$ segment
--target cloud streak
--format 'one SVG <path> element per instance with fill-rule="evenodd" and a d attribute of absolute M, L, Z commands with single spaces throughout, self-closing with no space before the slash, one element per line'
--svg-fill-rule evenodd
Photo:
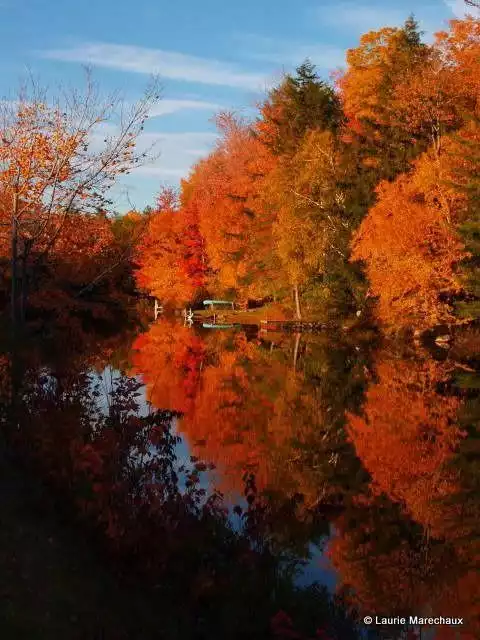
<path fill-rule="evenodd" d="M 341 28 L 342 30 L 367 31 L 380 28 L 387 26 L 399 26 L 403 24 L 408 15 L 408 10 L 404 10 L 396 8 L 377 7 L 367 4 L 362 4 L 343 1 L 335 4 L 320 7 L 315 10 L 317 21 L 326 26 L 332 26 Z"/>
<path fill-rule="evenodd" d="M 196 131 L 190 132 L 165 132 L 152 131 L 141 133 L 136 140 L 135 153 L 140 154 L 146 153 L 151 160 L 145 164 L 131 169 L 130 178 L 134 178 L 134 175 L 153 176 L 167 180 L 178 179 L 187 176 L 193 164 L 201 157 L 207 155 L 214 145 L 218 138 L 218 134 L 211 131 L 200 132 Z M 110 123 L 101 123 L 90 137 L 90 151 L 97 152 L 104 148 L 104 138 L 118 134 L 118 128 Z"/>
<path fill-rule="evenodd" d="M 161 50 L 130 45 L 98 43 L 85 43 L 77 47 L 47 50 L 39 53 L 43 58 L 69 62 L 76 62 L 120 71 L 144 74 L 156 74 L 164 78 L 208 85 L 218 85 L 250 90 L 261 90 L 266 81 L 263 74 L 243 71 L 233 64 L 213 59 L 203 58 L 176 52 Z"/>
<path fill-rule="evenodd" d="M 152 108 L 150 112 L 150 117 L 160 117 L 182 111 L 207 111 L 216 112 L 221 110 L 222 106 L 218 104 L 199 100 L 183 99 L 162 99 L 159 103 Z"/>
<path fill-rule="evenodd" d="M 147 164 L 134 168 L 130 174 L 123 177 L 112 189 L 111 195 L 118 210 L 137 208 L 141 209 L 155 200 L 152 194 L 157 193 L 162 185 L 168 185 L 177 186 L 181 179 L 188 177 L 192 167 L 202 156 L 206 156 L 212 148 L 219 137 L 215 132 L 166 132 L 152 132 L 144 133 L 137 139 L 137 152 L 147 151 L 154 144 L 154 153 L 156 157 Z M 101 140 L 97 135 L 92 144 L 100 144 Z"/>
<path fill-rule="evenodd" d="M 296 66 L 308 58 L 321 69 L 333 69 L 345 63 L 345 53 L 343 49 L 334 45 L 320 44 L 307 44 L 295 42 L 281 42 L 269 37 L 252 34 L 238 34 L 236 38 L 245 56 L 251 59 L 283 65 Z"/>
<path fill-rule="evenodd" d="M 314 9 L 314 18 L 320 26 L 330 28 L 337 32 L 359 35 L 374 30 L 378 30 L 384 27 L 401 27 L 413 9 L 407 3 L 406 8 L 377 6 L 366 3 L 353 2 L 349 0 L 343 0 L 335 4 L 323 5 Z M 431 34 L 443 27 L 438 20 L 439 6 L 434 2 L 425 2 L 418 10 L 414 11 L 415 17 L 418 21 L 420 29 L 425 32 L 427 39 L 431 38 Z M 464 0 L 451 0 L 450 4 L 461 4 Z M 449 4 L 449 0 L 444 0 L 445 4 Z"/>
<path fill-rule="evenodd" d="M 134 170 L 132 174 L 136 173 L 148 176 L 156 176 L 168 179 L 186 177 L 193 163 L 208 153 L 218 138 L 217 134 L 213 132 L 186 132 L 176 133 L 150 132 L 140 136 L 137 143 L 137 150 L 141 152 L 148 149 L 154 145 L 154 149 L 158 156 L 153 162 Z"/>

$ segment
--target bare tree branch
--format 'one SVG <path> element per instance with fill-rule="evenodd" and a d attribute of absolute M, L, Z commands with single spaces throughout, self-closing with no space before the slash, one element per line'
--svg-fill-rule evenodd
<path fill-rule="evenodd" d="M 119 178 L 150 159 L 154 147 L 138 152 L 136 146 L 150 111 L 160 98 L 159 80 L 153 77 L 141 100 L 129 107 L 117 92 L 102 100 L 98 88 L 92 79 L 91 72 L 87 68 L 85 92 L 60 87 L 53 100 L 49 100 L 49 93 L 30 75 L 26 84 L 21 87 L 16 100 L 0 102 L 0 217 L 3 221 L 12 220 L 14 197 L 18 202 L 16 216 L 18 234 L 26 246 L 38 256 L 43 257 L 51 250 L 68 217 L 78 212 L 86 214 L 109 209 L 108 191 Z"/>

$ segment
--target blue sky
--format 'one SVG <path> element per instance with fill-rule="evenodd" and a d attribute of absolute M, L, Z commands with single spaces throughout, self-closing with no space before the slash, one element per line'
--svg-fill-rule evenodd
<path fill-rule="evenodd" d="M 139 208 L 153 203 L 162 184 L 177 184 L 197 159 L 208 152 L 215 140 L 215 128 L 211 120 L 214 113 L 224 108 L 250 115 L 254 106 L 283 72 L 292 70 L 307 56 L 316 64 L 321 75 L 328 77 L 330 71 L 343 65 L 345 50 L 356 45 L 361 34 L 374 28 L 400 25 L 412 11 L 429 38 L 433 32 L 444 28 L 449 19 L 463 13 L 463 0 L 168 0 L 82 0 L 0 0 L 0 95 L 10 98 L 29 68 L 45 85 L 54 86 L 59 82 L 73 84 L 82 83 L 82 64 L 93 65 L 95 78 L 105 91 L 120 89 L 130 102 L 139 98 L 151 74 L 156 72 L 162 77 L 163 99 L 154 118 L 150 120 L 145 140 L 156 140 L 160 156 L 153 164 L 130 175 L 114 192 L 119 211 L 129 209 L 131 204 Z"/>

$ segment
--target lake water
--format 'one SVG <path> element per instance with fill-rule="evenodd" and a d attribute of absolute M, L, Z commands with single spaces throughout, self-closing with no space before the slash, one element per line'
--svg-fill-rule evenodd
<path fill-rule="evenodd" d="M 222 527 L 238 541 L 248 538 L 251 550 L 266 549 L 276 563 L 275 575 L 288 576 L 299 603 L 315 582 L 326 587 L 325 599 L 341 597 L 341 606 L 354 617 L 349 631 L 337 632 L 334 624 L 323 637 L 396 637 L 480 638 L 480 496 L 478 334 L 475 329 L 458 334 L 454 344 L 442 348 L 382 342 L 344 333 L 298 334 L 265 333 L 253 328 L 207 329 L 162 319 L 134 335 L 119 355 L 118 349 L 97 363 L 85 358 L 69 372 L 53 372 L 70 390 L 80 383 L 74 379 L 88 371 L 89 390 L 99 383 L 94 410 L 110 415 L 115 388 L 122 398 L 124 413 L 145 419 L 157 411 L 170 412 L 163 421 L 175 441 L 169 455 L 181 495 L 190 495 L 193 464 L 196 511 L 217 491 L 227 518 Z M 382 617 L 426 617 L 463 618 L 462 626 L 437 625 L 436 631 L 413 624 L 406 636 L 407 625 L 363 625 L 361 621 L 366 615 Z M 130 449 L 129 469 L 142 469 L 144 488 L 149 455 L 155 460 L 156 440 L 151 439 Z M 127 378 L 137 384 L 134 405 L 126 391 L 118 392 L 118 382 Z M 214 553 L 210 537 L 201 554 Z M 158 481 L 158 463 L 147 471 Z M 274 636 L 308 638 L 312 635 Z"/>

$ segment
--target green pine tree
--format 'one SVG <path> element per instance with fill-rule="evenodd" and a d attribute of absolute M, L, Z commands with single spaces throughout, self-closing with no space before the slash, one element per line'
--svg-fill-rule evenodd
<path fill-rule="evenodd" d="M 342 112 L 339 100 L 333 88 L 319 77 L 314 64 L 307 58 L 296 70 L 295 75 L 287 75 L 281 84 L 271 91 L 268 100 L 272 106 L 281 106 L 282 120 L 273 122 L 278 130 L 278 134 L 272 145 L 273 152 L 278 155 L 292 155 L 299 147 L 307 131 L 314 129 L 337 131 L 342 119 Z"/>

